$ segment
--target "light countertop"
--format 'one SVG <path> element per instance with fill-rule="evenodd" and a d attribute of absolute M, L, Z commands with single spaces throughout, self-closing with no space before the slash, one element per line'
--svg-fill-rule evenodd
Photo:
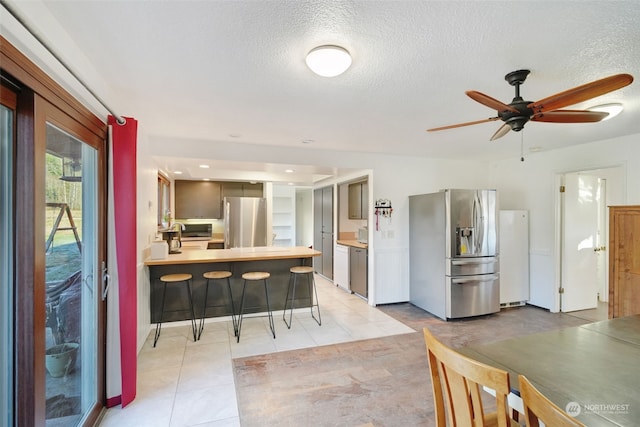
<path fill-rule="evenodd" d="M 357 240 L 341 239 L 340 239 L 336 241 L 337 244 L 345 246 L 355 247 L 363 249 L 368 249 L 368 244 L 366 243 L 362 243 Z"/>
<path fill-rule="evenodd" d="M 317 256 L 322 252 L 305 247 L 254 247 L 252 248 L 216 249 L 209 250 L 201 249 L 184 249 L 180 254 L 169 254 L 165 259 L 156 259 L 146 258 L 144 264 L 148 266 L 161 265 L 205 263 L 247 261 L 305 258 Z"/>

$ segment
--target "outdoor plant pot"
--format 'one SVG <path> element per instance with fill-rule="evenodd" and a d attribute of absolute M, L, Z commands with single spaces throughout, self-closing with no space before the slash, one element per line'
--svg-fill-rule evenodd
<path fill-rule="evenodd" d="M 56 345 L 46 350 L 45 362 L 47 370 L 52 377 L 61 377 L 71 372 L 75 365 L 79 344 L 75 343 L 63 343 L 65 344 Z"/>

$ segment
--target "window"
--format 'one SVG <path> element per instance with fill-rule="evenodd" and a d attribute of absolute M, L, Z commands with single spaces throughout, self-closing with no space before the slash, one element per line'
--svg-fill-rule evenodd
<path fill-rule="evenodd" d="M 161 226 L 163 222 L 169 220 L 165 216 L 171 217 L 170 208 L 170 182 L 167 178 L 160 174 L 158 174 L 157 199 L 157 225 Z"/>

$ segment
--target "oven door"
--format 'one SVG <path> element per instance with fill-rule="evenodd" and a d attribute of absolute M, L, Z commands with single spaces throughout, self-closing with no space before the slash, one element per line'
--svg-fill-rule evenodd
<path fill-rule="evenodd" d="M 480 275 L 447 277 L 446 294 L 446 317 L 451 319 L 468 317 L 494 313 L 500 311 L 500 282 L 498 273 Z"/>

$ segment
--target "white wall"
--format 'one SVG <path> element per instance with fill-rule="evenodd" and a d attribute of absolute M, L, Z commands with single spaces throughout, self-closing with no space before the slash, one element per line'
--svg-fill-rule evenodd
<path fill-rule="evenodd" d="M 146 135 L 144 123 L 138 123 L 137 164 L 138 164 L 137 177 L 137 243 L 138 253 L 136 264 L 138 280 L 137 305 L 137 346 L 140 351 L 150 331 L 150 297 L 149 270 L 144 264 L 144 259 L 148 256 L 150 243 L 155 239 L 157 232 L 157 189 L 158 169 L 151 161 L 152 147 Z"/>
<path fill-rule="evenodd" d="M 303 187 L 298 187 L 295 192 L 296 194 L 296 246 L 303 246 L 308 247 L 313 245 L 313 192 L 311 188 Z"/>

